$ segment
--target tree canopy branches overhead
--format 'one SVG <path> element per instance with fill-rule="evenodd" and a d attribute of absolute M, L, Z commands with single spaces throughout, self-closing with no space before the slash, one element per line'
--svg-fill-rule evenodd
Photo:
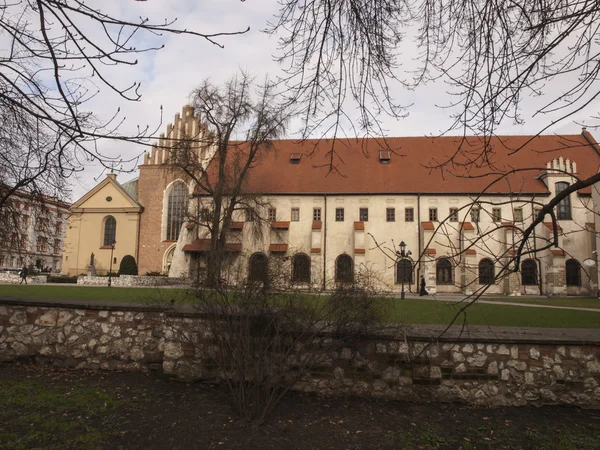
<path fill-rule="evenodd" d="M 177 28 L 174 21 L 154 22 L 145 18 L 133 21 L 110 14 L 79 0 L 0 0 L 0 40 L 3 49 L 0 53 L 0 116 L 3 120 L 0 141 L 0 186 L 0 210 L 15 189 L 34 191 L 45 185 L 52 195 L 63 188 L 55 183 L 81 169 L 82 162 L 94 160 L 108 166 L 118 162 L 98 152 L 95 143 L 98 138 L 110 138 L 138 142 L 148 137 L 150 131 L 142 130 L 130 137 L 118 134 L 120 122 L 115 107 L 115 118 L 106 122 L 97 121 L 84 107 L 85 103 L 102 91 L 113 91 L 122 101 L 136 101 L 140 99 L 140 82 L 124 78 L 110 66 L 136 65 L 139 54 L 160 49 L 162 45 L 143 44 L 150 37 L 159 37 L 165 34 L 181 34 L 202 39 L 211 44 L 220 45 L 218 39 L 229 34 L 238 34 L 243 32 L 208 34 Z"/>
<path fill-rule="evenodd" d="M 445 106 L 453 106 L 454 121 L 450 129 L 469 134 L 493 135 L 496 127 L 504 120 L 522 122 L 521 107 L 523 98 L 545 95 L 534 114 L 552 114 L 547 126 L 583 111 L 590 117 L 598 113 L 587 109 L 597 97 L 600 9 L 594 1 L 536 0 L 524 2 L 500 0 L 340 0 L 281 0 L 277 19 L 268 31 L 281 34 L 279 60 L 286 64 L 286 77 L 282 80 L 291 90 L 291 95 L 304 106 L 305 132 L 310 133 L 317 127 L 325 125 L 325 133 L 334 134 L 348 117 L 350 108 L 359 108 L 361 131 L 367 134 L 378 131 L 377 121 L 383 113 L 396 117 L 400 111 L 391 96 L 391 88 L 398 84 L 407 87 L 416 87 L 434 80 L 448 82 L 451 99 Z M 561 82 L 561 88 L 546 92 L 550 83 Z M 334 117 L 334 126 L 324 120 Z M 349 95 L 354 103 L 344 102 Z"/>

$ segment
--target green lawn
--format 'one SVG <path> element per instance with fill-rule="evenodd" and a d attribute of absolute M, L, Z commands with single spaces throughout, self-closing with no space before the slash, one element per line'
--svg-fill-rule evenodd
<path fill-rule="evenodd" d="M 498 326 L 600 328 L 600 311 L 594 312 L 571 310 L 536 309 L 500 304 L 504 301 L 541 304 L 566 305 L 582 307 L 590 307 L 594 301 L 600 303 L 597 299 L 589 298 L 572 299 L 516 298 L 493 298 L 499 305 L 485 304 L 475 304 L 468 309 L 467 320 L 468 324 L 493 325 Z M 178 302 L 185 300 L 187 290 L 181 289 L 83 287 L 73 286 L 50 286 L 36 285 L 28 286 L 0 285 L 0 296 L 28 297 L 49 299 L 104 300 L 123 302 L 139 302 L 146 303 L 169 302 L 172 298 Z M 400 322 L 416 324 L 446 324 L 453 319 L 460 306 L 451 302 L 411 299 L 381 299 L 390 304 L 386 319 L 390 322 Z M 462 317 L 457 320 L 462 322 Z"/>
<path fill-rule="evenodd" d="M 541 305 L 562 306 L 580 308 L 595 308 L 600 310 L 600 299 L 593 297 L 555 297 L 551 298 L 535 297 L 481 297 L 481 300 L 497 302 L 504 302 L 528 304 Z"/>

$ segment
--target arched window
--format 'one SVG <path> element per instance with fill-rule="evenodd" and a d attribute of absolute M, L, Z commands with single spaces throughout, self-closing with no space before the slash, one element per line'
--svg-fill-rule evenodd
<path fill-rule="evenodd" d="M 166 236 L 166 240 L 174 241 L 178 240 L 179 234 L 184 221 L 185 214 L 187 210 L 188 190 L 184 182 L 178 181 L 173 184 L 168 195 L 167 204 Z"/>
<path fill-rule="evenodd" d="M 522 285 L 526 286 L 537 285 L 538 283 L 538 274 L 537 263 L 532 259 L 528 259 L 523 261 L 521 265 L 521 281 Z"/>
<path fill-rule="evenodd" d="M 348 254 L 343 254 L 338 256 L 336 260 L 336 264 L 335 279 L 338 282 L 353 282 L 354 279 L 353 262 L 352 258 Z"/>
<path fill-rule="evenodd" d="M 557 215 L 557 220 L 572 220 L 571 208 L 570 197 L 569 195 L 562 200 L 558 203 L 557 208 L 556 217 Z M 556 195 L 563 191 L 569 187 L 569 183 L 565 182 L 556 182 L 555 187 Z"/>
<path fill-rule="evenodd" d="M 567 286 L 581 286 L 581 265 L 577 260 L 573 259 L 566 260 L 566 282 Z"/>
<path fill-rule="evenodd" d="M 408 259 L 402 259 L 397 262 L 396 267 L 396 284 L 413 284 L 413 269 L 412 262 Z"/>
<path fill-rule="evenodd" d="M 104 233 L 103 246 L 112 246 L 116 241 L 116 221 L 114 217 L 110 216 L 105 218 L 104 225 Z"/>
<path fill-rule="evenodd" d="M 293 260 L 292 281 L 297 282 L 310 282 L 311 270 L 311 261 L 309 257 L 305 254 L 298 254 L 294 256 Z"/>
<path fill-rule="evenodd" d="M 442 258 L 437 261 L 436 266 L 436 283 L 441 285 L 446 284 L 453 284 L 453 271 L 452 264 L 448 258 Z"/>
<path fill-rule="evenodd" d="M 489 285 L 494 283 L 495 271 L 494 263 L 489 259 L 482 259 L 479 263 L 479 284 L 485 285 Z"/>
<path fill-rule="evenodd" d="M 268 279 L 268 260 L 266 255 L 262 253 L 255 253 L 250 257 L 249 266 L 249 280 L 252 281 L 267 283 Z"/>

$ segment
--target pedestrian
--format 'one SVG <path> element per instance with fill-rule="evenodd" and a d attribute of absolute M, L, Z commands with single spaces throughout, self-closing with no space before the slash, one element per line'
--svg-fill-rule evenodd
<path fill-rule="evenodd" d="M 21 280 L 19 284 L 22 284 L 24 280 L 25 284 L 29 284 L 27 282 L 28 271 L 29 272 L 27 267 L 25 266 L 23 266 L 23 267 L 19 273 Z"/>
<path fill-rule="evenodd" d="M 428 292 L 426 290 L 426 283 L 423 276 L 421 276 L 420 288 L 419 295 L 422 296 L 427 296 L 428 294 Z"/>

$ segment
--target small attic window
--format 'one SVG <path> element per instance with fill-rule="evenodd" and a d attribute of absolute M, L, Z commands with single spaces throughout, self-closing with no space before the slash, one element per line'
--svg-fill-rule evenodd
<path fill-rule="evenodd" d="M 290 155 L 290 164 L 300 164 L 300 160 L 302 155 L 301 153 L 293 153 L 291 154 Z"/>
<path fill-rule="evenodd" d="M 381 150 L 379 151 L 379 155 L 380 163 L 383 164 L 390 164 L 391 154 L 392 153 L 388 150 Z"/>

